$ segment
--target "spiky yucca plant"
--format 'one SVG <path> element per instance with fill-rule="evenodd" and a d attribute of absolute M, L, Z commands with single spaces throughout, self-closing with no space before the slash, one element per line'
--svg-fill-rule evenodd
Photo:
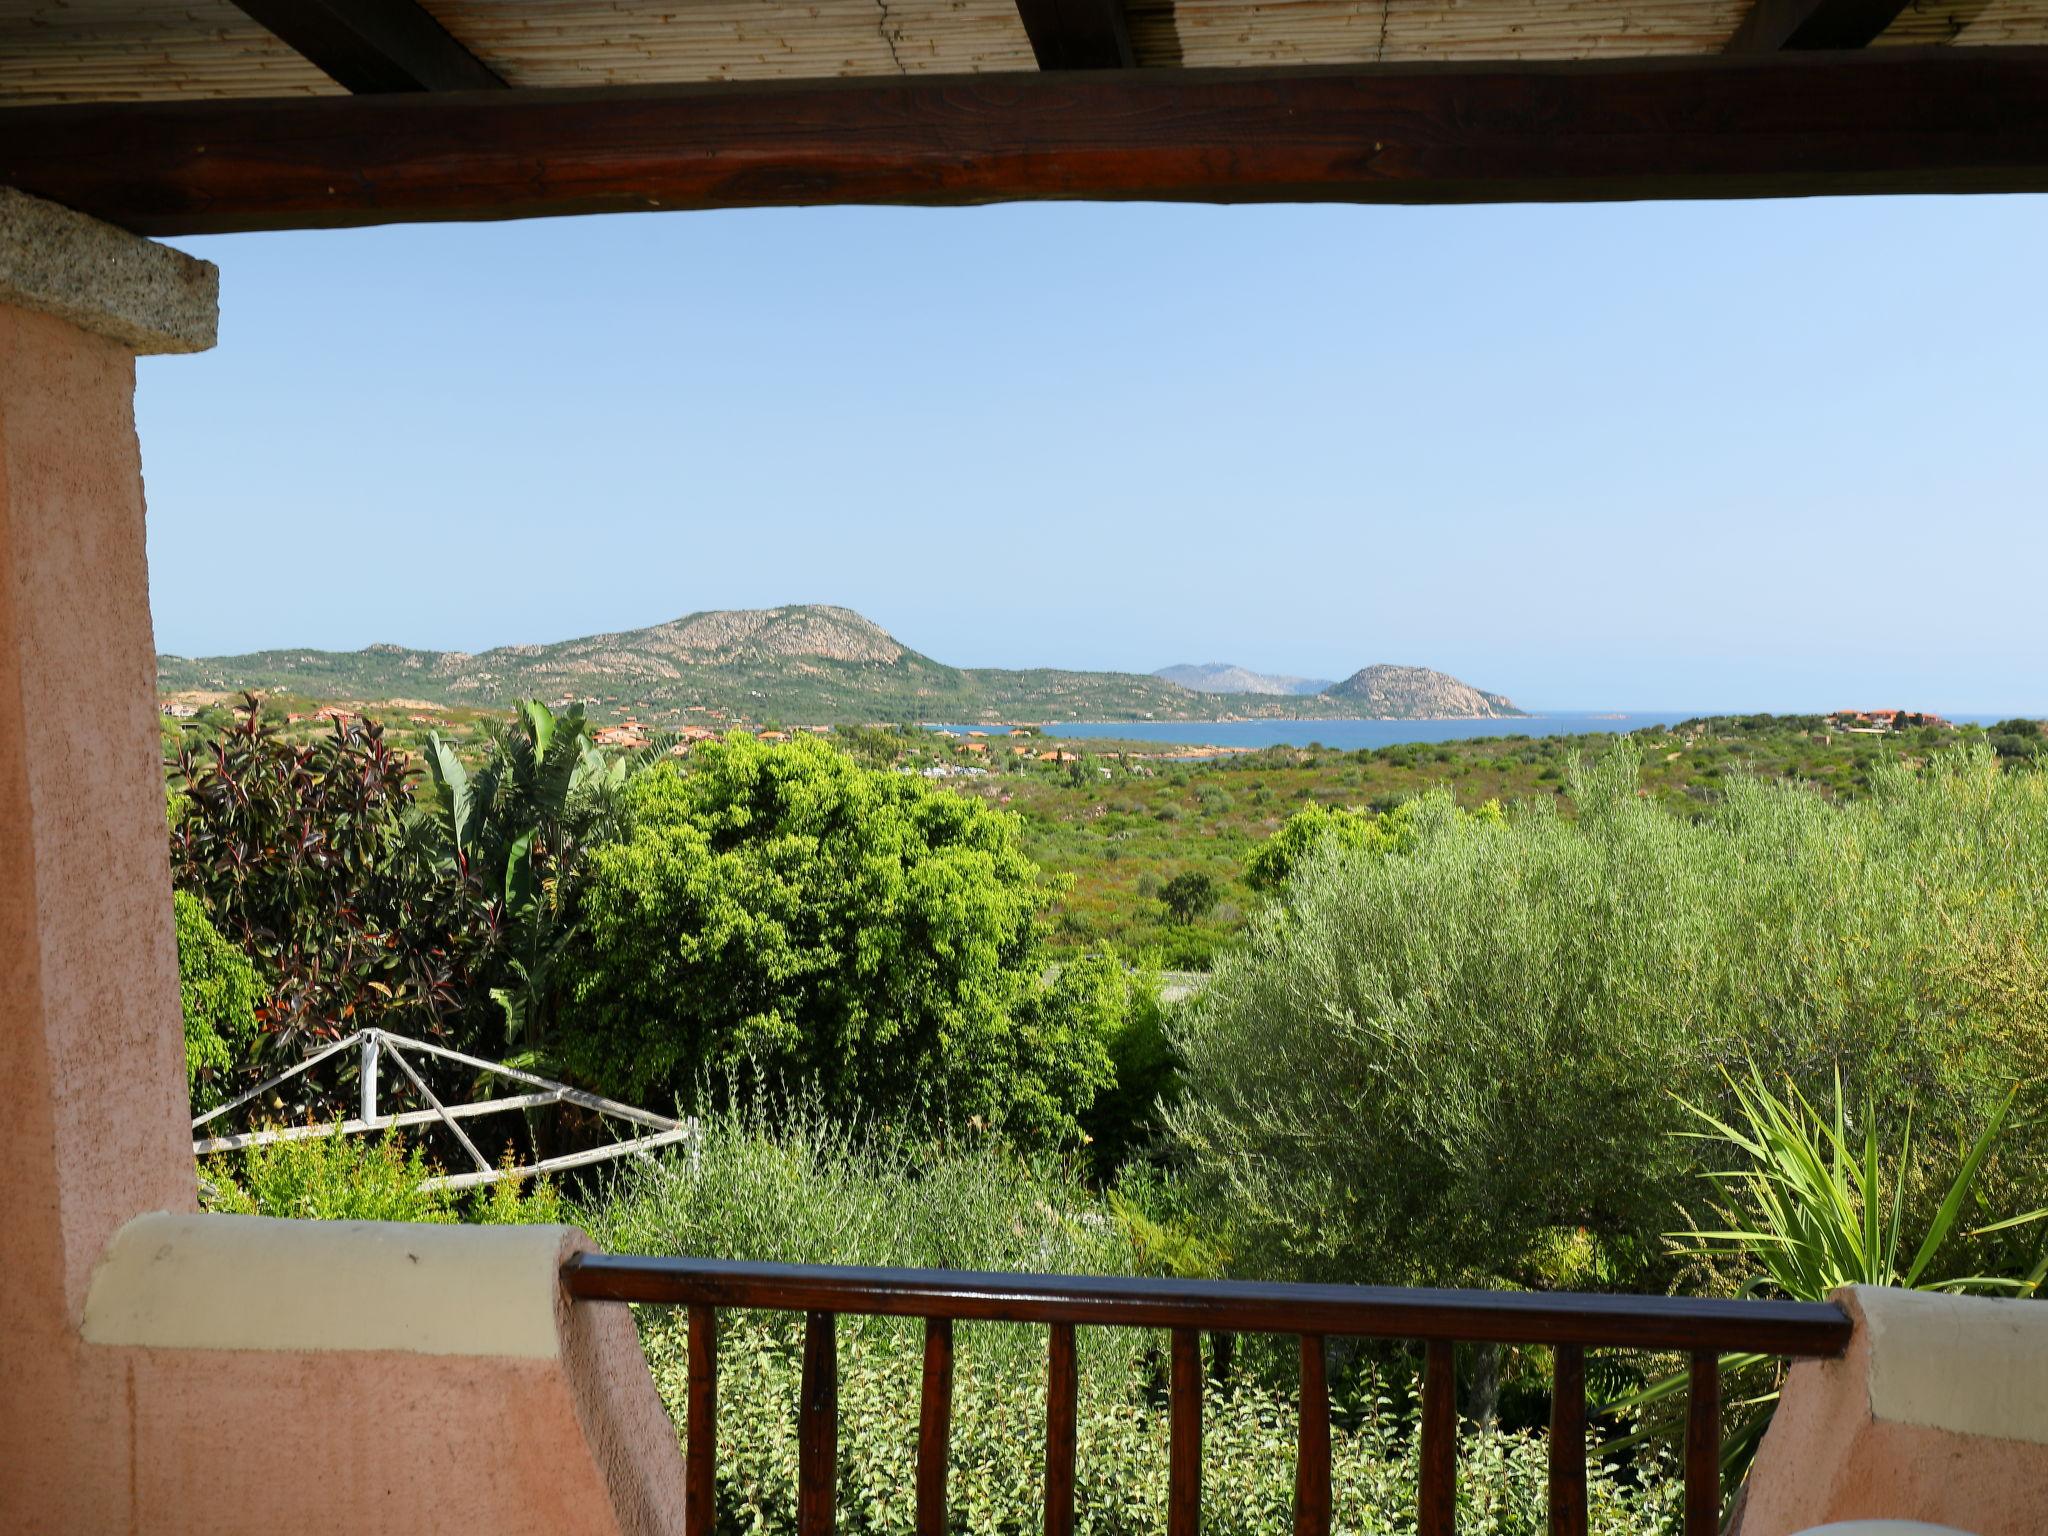
<path fill-rule="evenodd" d="M 1976 1274 L 1934 1275 L 1931 1267 L 1956 1229 L 1980 1172 L 1993 1150 L 2015 1100 L 2009 1093 L 1968 1150 L 1908 1260 L 1906 1185 L 1913 1160 L 1910 1110 L 1895 1156 L 1882 1153 L 1873 1105 L 1864 1105 L 1861 1139 L 1855 1137 L 1839 1072 L 1835 1076 L 1832 1112 L 1818 1110 L 1789 1080 L 1782 1098 L 1752 1069 L 1748 1083 L 1727 1078 L 1737 1108 L 1731 1122 L 1685 1100 L 1679 1101 L 1706 1129 L 1677 1134 L 1743 1154 L 1742 1164 L 1704 1174 L 1721 1196 L 1713 1208 L 1724 1226 L 1667 1233 L 1683 1257 L 1760 1266 L 1741 1284 L 1741 1294 L 1821 1302 L 1842 1285 L 2034 1295 L 2048 1278 L 2048 1253 L 2023 1277 Z M 1769 1390 L 1730 1394 L 1731 1417 L 1723 1436 L 1723 1469 L 1731 1486 L 1745 1474 L 1779 1397 L 1774 1373 Z M 1675 1395 L 1686 1382 L 1678 1371 L 1609 1406 L 1615 1412 L 1640 1411 Z M 1750 1380 L 1770 1356 L 1732 1353 L 1720 1360 L 1724 1375 Z M 2048 1217 L 2045 1207 L 1967 1229 L 1972 1237 L 2013 1229 Z M 1615 1442 L 1617 1447 L 1643 1438 L 1640 1433 Z"/>

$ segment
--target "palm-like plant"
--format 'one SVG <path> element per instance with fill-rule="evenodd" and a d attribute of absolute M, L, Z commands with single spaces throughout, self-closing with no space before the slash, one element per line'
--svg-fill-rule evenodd
<path fill-rule="evenodd" d="M 1742 1125 L 1733 1125 L 1692 1104 L 1683 1106 L 1709 1129 L 1681 1134 L 1746 1152 L 1749 1166 L 1706 1173 L 1728 1202 L 1717 1208 L 1730 1227 L 1671 1234 L 1688 1256 L 1749 1259 L 1764 1269 L 1744 1282 L 1745 1295 L 1770 1291 L 1790 1299 L 1823 1299 L 1838 1286 L 1861 1285 L 1967 1292 L 2032 1293 L 2048 1276 L 2048 1256 L 2026 1278 L 1986 1275 L 1932 1277 L 1929 1268 L 1954 1231 L 2014 1102 L 2009 1094 L 1965 1155 L 1921 1240 L 1901 1267 L 1907 1244 L 1906 1182 L 1913 1158 L 1910 1111 L 1888 1182 L 1880 1153 L 1876 1116 L 1866 1104 L 1860 1146 L 1852 1144 L 1845 1094 L 1837 1071 L 1831 1116 L 1822 1114 L 1789 1082 L 1785 1099 L 1773 1096 L 1754 1072 L 1748 1086 L 1730 1079 Z M 2048 1217 L 2048 1207 L 1968 1229 L 1969 1237 L 2007 1230 Z"/>
<path fill-rule="evenodd" d="M 2037 1293 L 2048 1278 L 2048 1253 L 2024 1276 L 1934 1274 L 1935 1261 L 1953 1235 L 2013 1105 L 2013 1094 L 2000 1104 L 1966 1153 L 1918 1244 L 1908 1244 L 1907 1180 L 1913 1163 L 1912 1117 L 1909 1111 L 1896 1155 L 1887 1159 L 1880 1147 L 1876 1113 L 1866 1103 L 1860 1139 L 1853 1132 L 1839 1070 L 1835 1076 L 1832 1112 L 1822 1112 L 1788 1081 L 1784 1097 L 1773 1094 L 1753 1068 L 1747 1084 L 1728 1078 L 1737 1109 L 1730 1121 L 1682 1099 L 1680 1103 L 1706 1128 L 1678 1134 L 1744 1154 L 1741 1165 L 1704 1174 L 1721 1196 L 1714 1208 L 1723 1226 L 1669 1233 L 1684 1257 L 1759 1266 L 1741 1284 L 1741 1293 L 1820 1302 L 1842 1285 L 1864 1285 L 1961 1292 Z M 1779 1396 L 1774 1380 L 1769 1390 L 1730 1397 L 1734 1418 L 1723 1437 L 1723 1467 L 1731 1482 L 1745 1474 Z M 1674 1373 L 1609 1406 L 1612 1411 L 1640 1410 L 1673 1396 L 1685 1385 L 1685 1373 Z M 2048 1218 L 2045 1207 L 1970 1228 L 1963 1234 L 1976 1238 Z M 1770 1361 L 1763 1354 L 1722 1356 L 1723 1374 L 1749 1374 Z"/>
<path fill-rule="evenodd" d="M 504 1012 L 507 1035 L 530 1056 L 543 1046 L 555 962 L 569 937 L 563 883 L 579 867 L 583 851 L 608 823 L 631 767 L 597 748 L 580 704 L 559 717 L 537 700 L 519 702 L 513 727 L 495 743 L 492 755 L 472 776 L 450 744 L 433 734 L 425 756 L 436 789 L 435 810 L 447 857 L 465 888 L 475 890 L 492 928 L 498 973 L 489 992 Z"/>

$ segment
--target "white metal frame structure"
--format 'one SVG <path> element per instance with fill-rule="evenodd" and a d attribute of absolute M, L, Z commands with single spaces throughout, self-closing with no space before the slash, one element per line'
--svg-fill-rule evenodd
<path fill-rule="evenodd" d="M 475 1171 L 430 1178 L 423 1188 L 456 1190 L 600 1163 L 690 1139 L 698 1131 L 694 1121 L 678 1120 L 451 1049 L 369 1027 L 336 1042 L 191 1122 L 194 1132 L 351 1047 L 358 1047 L 361 1085 L 359 1117 L 332 1123 L 285 1127 L 194 1140 L 195 1156 L 331 1134 L 354 1134 L 441 1122 L 476 1164 Z M 493 1167 L 461 1126 L 462 1119 L 529 1108 L 567 1102 L 647 1129 L 646 1133 L 623 1141 L 518 1166 Z M 534 1088 L 532 1092 L 457 1104 L 442 1104 L 404 1053 L 415 1051 L 435 1056 Z M 378 1111 L 379 1063 L 388 1054 L 431 1108 L 380 1115 Z"/>

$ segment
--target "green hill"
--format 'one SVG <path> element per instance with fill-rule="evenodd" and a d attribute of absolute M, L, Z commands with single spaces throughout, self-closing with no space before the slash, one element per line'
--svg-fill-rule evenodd
<path fill-rule="evenodd" d="M 168 693 L 222 693 L 251 689 L 363 703 L 396 700 L 496 708 L 518 697 L 584 702 L 601 719 L 634 713 L 652 726 L 700 712 L 790 725 L 890 721 L 1210 720 L 1256 716 L 1342 717 L 1361 713 L 1361 700 L 1335 691 L 1314 695 L 1200 693 L 1158 676 L 1124 672 L 956 668 L 910 649 L 857 612 L 823 605 L 794 605 L 769 609 L 702 612 L 648 628 L 470 653 L 375 645 L 351 653 L 295 649 L 208 658 L 159 657 L 160 687 Z M 1385 698 L 1373 698 L 1374 713 L 1394 713 Z"/>

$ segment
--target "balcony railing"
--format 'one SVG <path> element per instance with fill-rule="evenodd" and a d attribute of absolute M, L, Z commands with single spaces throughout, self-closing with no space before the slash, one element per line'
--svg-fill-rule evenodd
<path fill-rule="evenodd" d="M 1049 1325 L 1044 1528 L 1048 1536 L 1070 1536 L 1074 1526 L 1077 1383 L 1075 1328 L 1082 1326 L 1138 1327 L 1171 1332 L 1168 1536 L 1196 1536 L 1200 1504 L 1202 1396 L 1199 1337 L 1203 1330 L 1300 1336 L 1301 1378 L 1294 1526 L 1297 1536 L 1328 1536 L 1331 1520 L 1330 1421 L 1323 1340 L 1333 1336 L 1423 1340 L 1418 1536 L 1451 1536 L 1454 1521 L 1457 1429 L 1451 1349 L 1458 1342 L 1550 1345 L 1555 1359 L 1549 1459 L 1549 1527 L 1554 1536 L 1583 1536 L 1587 1528 L 1585 1350 L 1601 1347 L 1683 1352 L 1691 1358 L 1684 1458 L 1686 1536 L 1714 1536 L 1721 1507 L 1719 1354 L 1741 1352 L 1790 1357 L 1838 1357 L 1851 1339 L 1850 1319 L 1832 1304 L 1585 1294 L 1266 1284 L 807 1266 L 588 1254 L 568 1261 L 563 1283 L 578 1300 L 684 1305 L 688 1310 L 685 1529 L 689 1536 L 710 1536 L 714 1526 L 717 1313 L 725 1307 L 807 1313 L 799 1409 L 798 1520 L 802 1536 L 825 1536 L 833 1529 L 837 1450 L 836 1315 L 923 1317 L 925 1328 L 916 1500 L 918 1536 L 945 1533 L 955 1320 Z"/>

